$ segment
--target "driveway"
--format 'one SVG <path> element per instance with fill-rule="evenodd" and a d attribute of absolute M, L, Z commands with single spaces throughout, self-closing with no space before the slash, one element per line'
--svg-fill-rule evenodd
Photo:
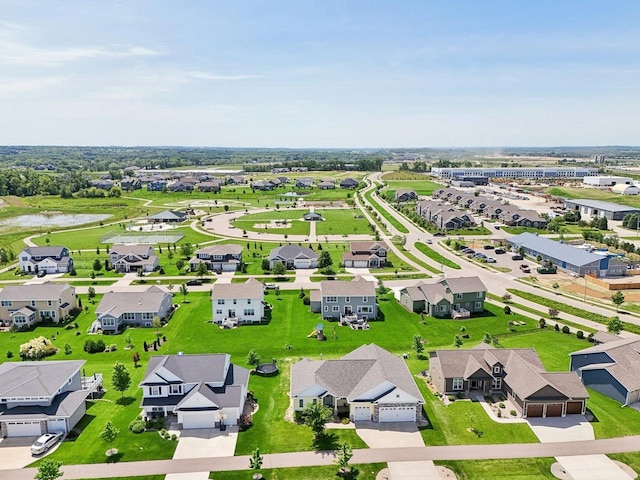
<path fill-rule="evenodd" d="M 433 461 L 408 461 L 406 462 L 388 462 L 389 473 L 392 480 L 440 480 L 441 477 Z"/>
<path fill-rule="evenodd" d="M 531 418 L 527 419 L 530 426 L 533 431 L 542 443 L 569 441 L 594 440 L 594 434 L 592 426 L 583 415 L 570 415 L 565 417 L 547 418 Z"/>
<path fill-rule="evenodd" d="M 203 472 L 179 473 L 170 473 L 165 475 L 165 480 L 208 480 L 209 476 L 209 471 Z"/>
<path fill-rule="evenodd" d="M 10 438 L 0 439 L 0 470 L 4 470 L 22 468 L 32 463 L 40 457 L 32 457 L 30 451 L 30 447 L 38 437 L 14 437 Z"/>
<path fill-rule="evenodd" d="M 228 284 L 232 283 L 232 279 L 234 276 L 235 272 L 223 272 L 219 274 L 218 274 L 216 278 L 217 278 L 216 283 L 223 284 Z"/>
<path fill-rule="evenodd" d="M 575 480 L 629 480 L 631 477 L 607 456 L 603 454 L 593 455 L 561 456 L 556 458 L 568 474 Z"/>
<path fill-rule="evenodd" d="M 396 422 L 386 423 L 364 422 L 355 422 L 356 432 L 361 439 L 371 448 L 396 448 L 419 447 L 425 447 L 424 442 L 415 423 L 411 422 Z"/>
<path fill-rule="evenodd" d="M 238 426 L 228 426 L 223 433 L 218 429 L 192 429 L 179 431 L 180 436 L 178 442 L 173 458 L 178 459 L 200 458 L 221 457 L 231 457 L 234 455 L 238 433 Z"/>

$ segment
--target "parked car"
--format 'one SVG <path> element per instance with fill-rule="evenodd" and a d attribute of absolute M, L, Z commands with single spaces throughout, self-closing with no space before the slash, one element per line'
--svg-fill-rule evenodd
<path fill-rule="evenodd" d="M 516 254 L 512 256 L 512 260 L 517 261 L 523 260 L 523 256 L 518 254 Z"/>
<path fill-rule="evenodd" d="M 496 263 L 496 259 L 492 257 L 488 257 L 485 259 L 487 263 Z"/>
<path fill-rule="evenodd" d="M 492 245 L 484 245 L 484 247 L 482 247 L 486 250 L 493 250 L 494 248 L 494 246 Z"/>
<path fill-rule="evenodd" d="M 191 279 L 193 280 L 188 280 L 186 283 L 187 286 L 198 286 L 203 284 L 202 280 L 196 279 Z"/>
<path fill-rule="evenodd" d="M 530 267 L 526 264 L 521 264 L 519 267 L 522 272 L 526 273 L 530 273 Z"/>
<path fill-rule="evenodd" d="M 63 434 L 60 433 L 49 433 L 41 436 L 32 444 L 31 449 L 31 455 L 38 455 L 42 454 L 46 452 L 56 444 Z"/>
<path fill-rule="evenodd" d="M 482 253 L 476 253 L 474 256 L 474 258 L 486 258 L 486 255 Z"/>
<path fill-rule="evenodd" d="M 46 270 L 40 270 L 39 272 L 38 270 L 37 277 L 41 278 L 45 276 L 46 276 L 47 273 Z"/>
<path fill-rule="evenodd" d="M 436 237 L 444 237 L 445 235 L 445 233 L 441 232 L 437 232 L 433 233 L 433 236 Z"/>
<path fill-rule="evenodd" d="M 501 248 L 498 248 L 494 250 L 494 253 L 497 254 L 504 254 L 506 253 L 505 249 Z"/>
<path fill-rule="evenodd" d="M 426 239 L 425 243 L 428 244 L 432 244 L 432 240 L 430 239 Z"/>
<path fill-rule="evenodd" d="M 277 288 L 277 284 L 275 283 L 265 283 L 264 286 L 265 289 L 275 289 Z"/>

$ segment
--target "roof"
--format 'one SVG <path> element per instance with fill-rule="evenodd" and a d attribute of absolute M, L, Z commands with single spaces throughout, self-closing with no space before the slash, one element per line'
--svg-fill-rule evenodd
<path fill-rule="evenodd" d="M 328 280 L 320 282 L 320 289 L 322 296 L 375 296 L 375 286 L 374 282 L 368 281 L 359 276 L 357 276 L 348 282 L 342 281 Z"/>
<path fill-rule="evenodd" d="M 221 244 L 219 245 L 215 245 L 209 246 L 196 250 L 195 254 L 224 255 L 236 255 L 241 254 L 243 250 L 243 246 L 236 244 Z"/>
<path fill-rule="evenodd" d="M 258 298 L 262 299 L 264 294 L 264 285 L 253 277 L 243 283 L 229 284 L 215 283 L 212 288 L 212 299 L 225 299 Z"/>
<path fill-rule="evenodd" d="M 247 369 L 230 364 L 230 354 L 190 354 L 188 355 L 157 355 L 151 356 L 141 385 L 153 385 L 173 383 L 196 383 L 200 382 L 211 383 L 221 383 L 227 380 L 232 380 L 236 383 L 241 382 L 247 383 L 249 373 Z M 171 380 L 167 375 L 172 375 L 179 380 Z M 228 368 L 233 376 L 229 377 Z"/>
<path fill-rule="evenodd" d="M 593 335 L 593 340 L 597 343 L 605 343 L 613 341 L 617 341 L 621 338 L 617 336 L 603 331 L 598 331 Z"/>
<path fill-rule="evenodd" d="M 314 385 L 320 386 L 336 397 L 346 397 L 349 401 L 367 399 L 362 396 L 381 385 L 388 384 L 387 393 L 397 388 L 413 396 L 423 403 L 423 398 L 412 376 L 403 360 L 378 346 L 374 344 L 369 344 L 362 346 L 337 360 L 313 361 L 305 359 L 292 365 L 291 386 L 291 394 L 294 395 Z"/>
<path fill-rule="evenodd" d="M 309 248 L 296 245 L 284 245 L 284 246 L 273 248 L 269 255 L 269 260 L 292 260 L 298 258 L 303 258 L 318 259 L 319 255 L 313 250 Z"/>
<path fill-rule="evenodd" d="M 61 256 L 66 247 L 62 246 L 43 246 L 41 247 L 25 247 L 22 251 L 32 256 L 36 256 L 57 257 Z"/>
<path fill-rule="evenodd" d="M 599 200 L 583 199 L 568 199 L 564 202 L 587 207 L 614 212 L 640 211 L 640 209 L 636 208 L 603 201 Z"/>
<path fill-rule="evenodd" d="M 509 237 L 508 242 L 517 246 L 521 246 L 552 258 L 562 259 L 563 262 L 577 266 L 581 266 L 600 261 L 603 257 L 599 255 L 575 248 L 569 245 L 557 242 L 550 239 L 526 232 L 510 238 Z"/>
<path fill-rule="evenodd" d="M 170 210 L 166 210 L 149 216 L 146 218 L 154 220 L 183 220 L 186 218 L 186 214 L 182 212 L 174 211 Z"/>
<path fill-rule="evenodd" d="M 350 251 L 369 251 L 375 249 L 381 248 L 388 251 L 388 247 L 384 243 L 375 241 L 351 241 L 350 244 Z"/>
<path fill-rule="evenodd" d="M 586 355 L 598 353 L 605 353 L 613 362 L 601 367 L 605 369 L 630 391 L 640 389 L 640 341 L 635 338 L 628 338 L 604 343 L 571 353 L 570 356 Z"/>
<path fill-rule="evenodd" d="M 6 285 L 0 292 L 0 299 L 4 300 L 21 301 L 25 301 L 43 299 L 43 300 L 52 299 L 57 299 L 62 295 L 65 290 L 69 289 L 76 290 L 72 286 L 62 283 L 53 283 L 48 281 L 42 284 L 32 285 Z"/>
<path fill-rule="evenodd" d="M 0 363 L 0 397 L 47 396 L 53 396 L 60 387 L 84 365 L 85 360 L 70 360 L 68 361 L 11 362 Z"/>
<path fill-rule="evenodd" d="M 436 304 L 445 299 L 452 303 L 453 301 L 453 294 L 458 294 L 480 292 L 486 292 L 487 288 L 478 277 L 460 277 L 456 278 L 437 279 L 430 282 L 421 281 L 412 287 L 407 287 L 404 289 L 413 301 L 427 300 L 431 304 Z"/>
<path fill-rule="evenodd" d="M 118 244 L 112 246 L 110 250 L 110 254 L 123 255 L 133 254 L 134 255 L 140 256 L 149 254 L 150 249 L 152 254 L 154 249 L 150 245 L 132 244 Z"/>
<path fill-rule="evenodd" d="M 5 421 L 24 419 L 35 420 L 40 419 L 45 420 L 48 416 L 63 417 L 71 417 L 85 401 L 90 393 L 90 390 L 77 390 L 63 393 L 55 397 L 51 405 L 45 406 L 38 405 L 13 407 L 4 411 L 0 410 L 0 418 Z"/>
<path fill-rule="evenodd" d="M 108 314 L 117 318 L 124 313 L 134 312 L 138 313 L 147 312 L 158 312 L 162 303 L 166 297 L 172 298 L 170 294 L 155 286 L 151 286 L 145 292 L 109 292 L 105 293 L 96 310 L 96 314 L 100 316 Z"/>
<path fill-rule="evenodd" d="M 453 293 L 486 292 L 487 288 L 480 279 L 480 278 L 476 276 L 470 277 L 462 277 L 452 278 L 450 277 L 442 280 L 447 283 Z"/>

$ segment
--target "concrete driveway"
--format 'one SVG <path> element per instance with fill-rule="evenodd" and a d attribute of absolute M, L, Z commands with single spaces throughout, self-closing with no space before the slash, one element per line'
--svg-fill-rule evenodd
<path fill-rule="evenodd" d="M 170 473 L 165 475 L 165 480 L 208 480 L 209 476 L 209 472 L 208 471 L 204 472 L 179 473 Z"/>
<path fill-rule="evenodd" d="M 234 455 L 238 433 L 238 426 L 228 426 L 223 433 L 218 429 L 192 429 L 180 431 L 180 435 L 177 447 L 173 457 L 175 459 L 202 458 L 219 457 L 231 457 Z"/>
<path fill-rule="evenodd" d="M 607 456 L 603 454 L 597 455 L 586 455 L 568 456 L 555 457 L 569 475 L 575 480 L 629 480 L 631 477 Z"/>
<path fill-rule="evenodd" d="M 425 447 L 424 442 L 416 425 L 412 422 L 396 422 L 386 423 L 364 422 L 355 422 L 356 432 L 361 439 L 371 448 L 395 448 L 418 447 Z"/>
<path fill-rule="evenodd" d="M 215 277 L 217 278 L 216 283 L 224 284 L 228 284 L 232 283 L 232 279 L 235 273 L 236 272 L 223 272 L 219 274 Z"/>
<path fill-rule="evenodd" d="M 434 461 L 408 461 L 406 462 L 388 462 L 389 473 L 392 480 L 440 480 L 441 478 L 437 469 L 433 462 Z"/>
<path fill-rule="evenodd" d="M 40 457 L 32 457 L 30 451 L 30 447 L 38 437 L 16 437 L 10 438 L 0 439 L 0 470 L 4 470 L 22 468 L 32 463 Z"/>
<path fill-rule="evenodd" d="M 592 440 L 595 438 L 592 426 L 583 415 L 570 415 L 565 417 L 547 418 L 531 418 L 527 419 L 530 426 L 533 431 L 542 443 L 570 441 Z"/>

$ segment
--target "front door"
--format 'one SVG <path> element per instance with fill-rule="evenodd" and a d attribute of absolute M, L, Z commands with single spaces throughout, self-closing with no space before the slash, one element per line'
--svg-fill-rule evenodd
<path fill-rule="evenodd" d="M 473 390 L 477 390 L 481 388 L 482 386 L 482 381 L 476 380 L 471 380 L 470 383 L 470 389 Z"/>
<path fill-rule="evenodd" d="M 344 309 L 344 314 L 347 315 L 351 315 L 352 313 L 352 307 L 350 306 L 345 306 Z"/>
<path fill-rule="evenodd" d="M 229 312 L 228 313 L 227 317 L 230 318 L 234 318 L 235 316 L 235 310 L 231 309 L 227 311 Z"/>

